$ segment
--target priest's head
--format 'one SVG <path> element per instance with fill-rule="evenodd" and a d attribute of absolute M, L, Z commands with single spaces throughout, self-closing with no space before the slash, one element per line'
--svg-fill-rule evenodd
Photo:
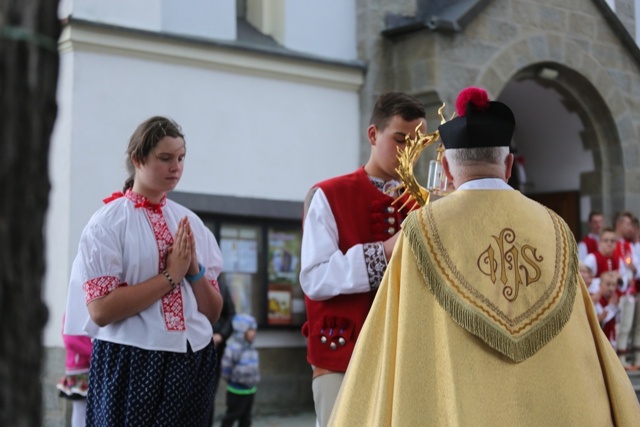
<path fill-rule="evenodd" d="M 508 182 L 514 159 L 509 149 L 515 126 L 515 118 L 510 108 L 503 103 L 489 100 L 487 93 L 484 89 L 476 87 L 469 87 L 460 92 L 456 101 L 457 117 L 443 124 L 438 128 L 442 142 L 445 148 L 445 154 L 443 158 L 443 167 L 448 179 L 452 181 L 456 188 L 465 182 L 483 178 L 497 178 Z"/>

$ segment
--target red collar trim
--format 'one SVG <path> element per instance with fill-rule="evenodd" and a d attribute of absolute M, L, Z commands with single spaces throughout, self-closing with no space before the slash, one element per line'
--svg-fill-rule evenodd
<path fill-rule="evenodd" d="M 125 193 L 120 192 L 115 192 L 110 196 L 102 200 L 106 204 L 112 201 L 120 198 L 125 197 L 133 202 L 135 208 L 145 208 L 157 212 L 161 212 L 162 208 L 166 205 L 166 195 L 164 195 L 159 203 L 155 204 L 149 201 L 146 197 L 141 195 L 134 192 L 129 188 Z"/>
<path fill-rule="evenodd" d="M 135 208 L 145 208 L 157 212 L 161 212 L 162 208 L 166 205 L 166 195 L 163 196 L 160 202 L 156 204 L 149 201 L 146 197 L 141 195 L 134 192 L 130 189 L 125 192 L 124 196 L 133 202 Z"/>

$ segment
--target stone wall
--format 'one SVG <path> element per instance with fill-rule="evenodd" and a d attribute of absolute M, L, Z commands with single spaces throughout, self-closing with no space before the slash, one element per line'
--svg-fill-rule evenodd
<path fill-rule="evenodd" d="M 451 33 L 434 32 L 426 28 L 390 39 L 384 39 L 380 32 L 386 13 L 398 13 L 385 2 L 368 2 L 358 1 L 358 16 L 367 18 L 359 21 L 360 39 L 364 48 L 359 51 L 368 68 L 362 93 L 363 121 L 370 112 L 371 101 L 383 90 L 396 89 L 419 95 L 430 94 L 452 106 L 460 89 L 470 85 L 483 86 L 494 99 L 511 80 L 532 73 L 542 64 L 550 64 L 568 71 L 567 75 L 580 77 L 560 79 L 555 83 L 583 109 L 581 116 L 590 132 L 585 138 L 585 143 L 595 146 L 596 171 L 582 180 L 581 194 L 592 195 L 592 208 L 601 209 L 610 218 L 615 211 L 626 208 L 640 214 L 640 153 L 638 140 L 640 131 L 640 70 L 637 52 L 625 46 L 594 0 L 493 0 L 461 32 Z M 635 28 L 633 17 L 633 1 L 616 1 L 623 25 L 630 29 Z M 363 138 L 361 149 L 363 159 L 369 152 L 368 142 Z M 411 9 L 409 2 L 401 2 L 407 11 Z"/>
<path fill-rule="evenodd" d="M 629 32 L 635 39 L 635 0 L 615 0 L 615 11 L 621 21 L 625 27 Z"/>

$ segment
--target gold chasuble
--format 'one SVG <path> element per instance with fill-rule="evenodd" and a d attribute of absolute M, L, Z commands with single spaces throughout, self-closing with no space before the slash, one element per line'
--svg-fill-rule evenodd
<path fill-rule="evenodd" d="M 575 240 L 565 222 L 553 212 L 516 191 L 504 190 L 459 190 L 413 213 L 407 218 L 375 300 L 359 338 L 330 421 L 331 426 L 640 426 L 640 407 L 628 377 L 598 323 L 586 286 L 579 274 Z"/>

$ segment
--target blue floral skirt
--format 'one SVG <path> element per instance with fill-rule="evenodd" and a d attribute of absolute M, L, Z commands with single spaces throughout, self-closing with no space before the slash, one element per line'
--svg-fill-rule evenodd
<path fill-rule="evenodd" d="M 216 354 L 213 342 L 203 349 L 194 353 L 189 345 L 186 353 L 146 350 L 135 347 L 94 340 L 89 378 L 89 389 L 87 397 L 87 426 L 124 427 L 207 426 L 212 403 L 216 360 Z"/>

